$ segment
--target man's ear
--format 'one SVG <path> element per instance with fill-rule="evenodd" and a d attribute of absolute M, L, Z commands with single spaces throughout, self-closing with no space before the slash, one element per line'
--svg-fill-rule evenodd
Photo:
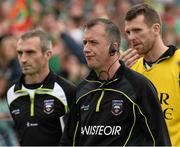
<path fill-rule="evenodd" d="M 52 57 L 52 50 L 47 50 L 45 54 L 45 56 L 46 56 L 48 60 Z"/>
<path fill-rule="evenodd" d="M 153 23 L 152 29 L 153 27 L 153 32 L 157 34 L 160 34 L 161 30 L 160 24 L 156 23 L 154 25 Z"/>
<path fill-rule="evenodd" d="M 119 49 L 119 43 L 118 42 L 114 42 L 113 45 L 113 47 L 117 49 L 118 51 Z"/>

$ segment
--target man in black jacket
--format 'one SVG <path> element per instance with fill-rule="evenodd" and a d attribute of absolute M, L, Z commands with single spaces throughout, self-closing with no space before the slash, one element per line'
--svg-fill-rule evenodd
<path fill-rule="evenodd" d="M 34 30 L 27 32 L 21 36 L 17 43 L 17 47 L 18 59 L 20 63 L 22 70 L 22 76 L 10 86 L 7 92 L 7 100 L 13 120 L 15 121 L 15 126 L 17 130 L 20 140 L 20 145 L 26 146 L 39 145 L 43 146 L 46 145 L 50 146 L 59 144 L 60 138 L 62 134 L 62 129 L 60 121 L 60 117 L 67 113 L 72 100 L 75 96 L 75 86 L 71 83 L 64 79 L 56 75 L 49 69 L 48 62 L 52 54 L 51 46 L 51 42 L 48 38 L 47 34 L 40 30 Z"/>
<path fill-rule="evenodd" d="M 86 25 L 83 38 L 84 50 L 84 54 L 87 61 L 88 65 L 92 70 L 86 79 L 78 86 L 76 94 L 76 99 L 71 110 L 65 130 L 61 140 L 61 145 L 87 146 L 91 145 L 95 146 L 99 145 L 104 146 L 132 146 L 142 145 L 147 146 L 164 145 L 168 146 L 171 145 L 166 125 L 163 116 L 159 101 L 158 100 L 157 93 L 151 82 L 143 76 L 125 67 L 121 60 L 119 63 L 119 57 L 120 33 L 117 26 L 115 25 L 109 20 L 99 18 L 91 21 Z"/>

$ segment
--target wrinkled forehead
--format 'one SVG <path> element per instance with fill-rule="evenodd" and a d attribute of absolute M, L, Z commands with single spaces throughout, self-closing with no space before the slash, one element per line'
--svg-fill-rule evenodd
<path fill-rule="evenodd" d="M 40 41 L 41 42 L 39 37 L 33 37 L 24 39 L 20 38 L 17 42 L 17 45 L 26 45 L 24 44 L 32 45 L 36 45 L 34 44 L 39 45 L 40 45 Z"/>
<path fill-rule="evenodd" d="M 85 28 L 83 36 L 83 39 L 94 38 L 103 37 L 107 37 L 107 34 L 105 30 L 105 26 L 101 24 L 96 24 L 98 25 L 91 26 L 93 27 Z"/>
<path fill-rule="evenodd" d="M 24 38 L 20 38 L 18 39 L 18 43 L 27 42 L 40 42 L 40 38 L 36 36 L 34 37 Z"/>
<path fill-rule="evenodd" d="M 28 38 L 24 40 L 25 39 L 20 38 L 17 42 L 17 50 L 21 50 L 34 49 L 40 49 L 41 48 L 40 45 L 40 39 L 37 37 L 31 37 L 33 38 Z"/>
<path fill-rule="evenodd" d="M 127 20 L 129 21 L 125 20 L 125 30 L 128 28 L 136 28 L 143 27 L 147 27 L 149 26 L 145 23 L 144 16 L 142 15 L 138 15 L 138 16 L 131 20 Z"/>

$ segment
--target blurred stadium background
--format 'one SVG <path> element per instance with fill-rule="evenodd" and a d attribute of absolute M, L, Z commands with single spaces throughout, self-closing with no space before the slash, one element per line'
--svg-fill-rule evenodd
<path fill-rule="evenodd" d="M 11 131 L 9 131 L 12 142 L 3 139 L 8 135 L 3 133 L 2 128 L 4 128 L 2 122 L 8 120 L 9 123 L 8 117 L 4 117 L 3 113 L 8 113 L 8 108 L 4 106 L 4 95 L 7 85 L 21 74 L 21 72 L 16 55 L 16 40 L 22 33 L 30 29 L 37 28 L 43 28 L 48 34 L 53 43 L 53 56 L 51 59 L 49 64 L 51 69 L 58 74 L 72 81 L 76 84 L 87 74 L 89 70 L 87 67 L 82 51 L 82 40 L 83 26 L 85 22 L 93 18 L 99 17 L 108 18 L 118 25 L 121 31 L 122 38 L 121 43 L 121 50 L 125 50 L 128 48 L 128 44 L 124 30 L 124 16 L 128 9 L 133 5 L 139 3 L 147 3 L 154 7 L 159 13 L 162 19 L 162 36 L 166 45 L 173 44 L 180 48 L 180 0 L 0 0 L 0 145 L 17 145 L 16 136 L 13 136 Z M 7 129 L 10 126 L 6 125 Z"/>

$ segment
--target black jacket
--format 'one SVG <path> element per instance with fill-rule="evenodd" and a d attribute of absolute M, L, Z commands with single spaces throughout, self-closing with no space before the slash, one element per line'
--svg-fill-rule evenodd
<path fill-rule="evenodd" d="M 75 98 L 75 86 L 64 79 L 56 75 L 52 72 L 50 72 L 46 79 L 42 83 L 38 84 L 25 85 L 23 81 L 23 76 L 10 86 L 7 92 L 7 99 L 12 117 L 15 122 L 15 127 L 18 133 L 20 140 L 20 144 L 28 146 L 36 145 L 42 145 L 40 146 L 47 145 L 51 146 L 54 145 L 58 145 L 62 134 L 62 130 L 60 121 L 60 117 L 67 113 L 68 108 L 71 104 L 72 99 Z"/>
<path fill-rule="evenodd" d="M 166 125 L 163 116 L 160 105 L 155 88 L 148 79 L 141 75 L 127 68 L 121 63 L 121 66 L 114 77 L 109 81 L 99 81 L 94 71 L 92 71 L 89 75 L 78 87 L 76 95 L 76 101 L 71 110 L 70 115 L 68 119 L 68 124 L 66 125 L 64 134 L 61 140 L 61 145 L 83 145 L 87 146 L 91 145 L 98 146 L 96 145 L 107 146 L 132 146 L 142 145 L 146 146 L 161 145 L 171 145 Z"/>

